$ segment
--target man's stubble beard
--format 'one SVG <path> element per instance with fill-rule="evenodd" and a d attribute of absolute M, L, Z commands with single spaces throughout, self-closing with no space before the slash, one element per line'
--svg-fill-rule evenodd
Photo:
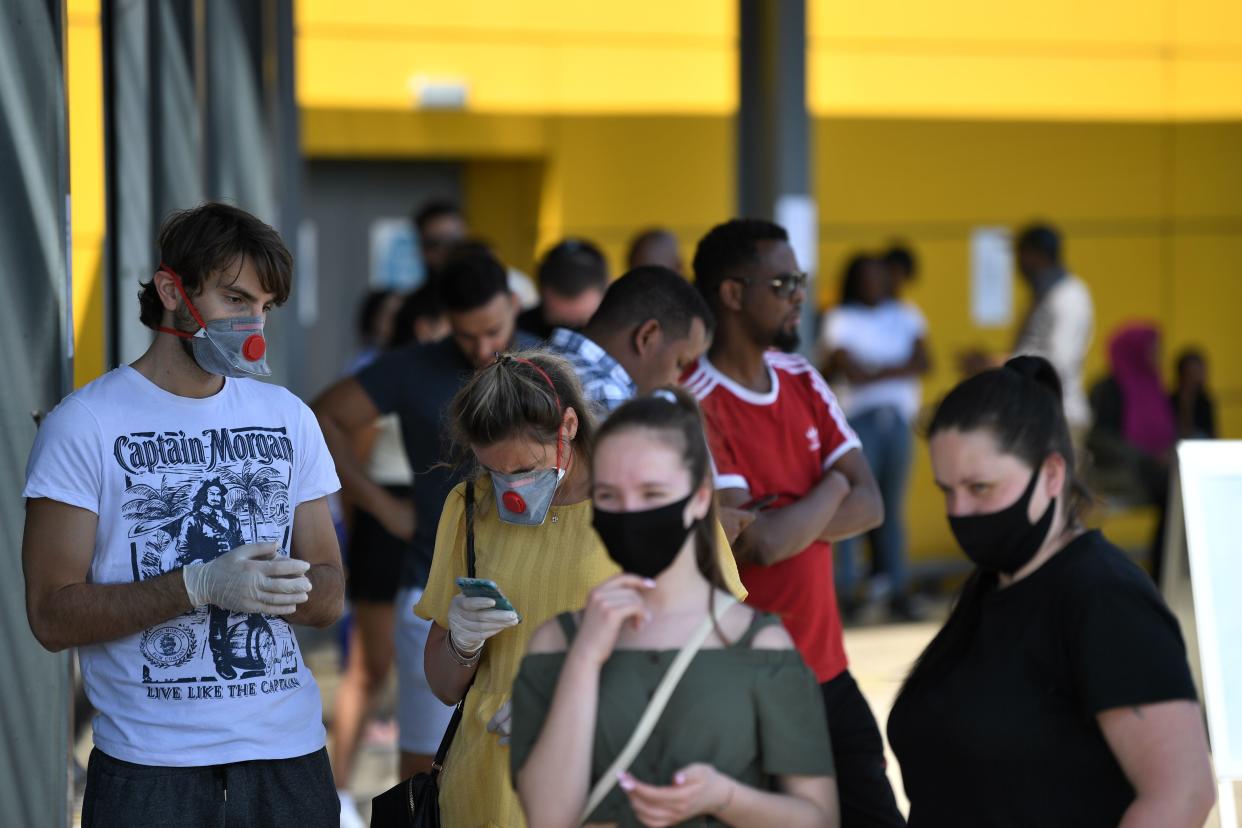
<path fill-rule="evenodd" d="M 795 353 L 801 344 L 800 332 L 796 329 L 792 331 L 779 330 L 773 338 L 772 345 L 778 349 L 785 353 Z"/>

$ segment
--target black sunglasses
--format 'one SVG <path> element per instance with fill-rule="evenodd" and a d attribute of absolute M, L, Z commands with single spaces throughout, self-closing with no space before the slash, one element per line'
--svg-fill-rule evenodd
<path fill-rule="evenodd" d="M 800 271 L 795 271 L 766 278 L 748 277 L 731 277 L 734 281 L 738 281 L 748 286 L 753 282 L 768 283 L 777 296 L 784 299 L 790 298 L 800 289 L 805 289 L 809 281 L 808 273 Z"/>

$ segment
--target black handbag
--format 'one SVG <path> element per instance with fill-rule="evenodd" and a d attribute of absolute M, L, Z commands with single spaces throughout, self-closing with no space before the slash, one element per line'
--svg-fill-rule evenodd
<path fill-rule="evenodd" d="M 437 751 L 430 771 L 418 773 L 373 798 L 370 824 L 372 828 L 441 828 L 438 777 L 463 715 L 465 697 L 464 693 L 452 715 Z M 470 578 L 475 577 L 474 519 L 474 482 L 466 481 L 465 493 L 467 571 Z"/>

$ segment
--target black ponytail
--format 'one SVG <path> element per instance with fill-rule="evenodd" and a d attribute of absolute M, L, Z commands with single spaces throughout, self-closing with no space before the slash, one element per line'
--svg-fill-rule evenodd
<path fill-rule="evenodd" d="M 1062 385 L 1055 369 L 1045 358 L 1025 354 L 1008 360 L 1002 368 L 986 371 L 962 381 L 945 397 L 935 411 L 927 430 L 928 438 L 944 430 L 967 432 L 985 430 L 993 435 L 1001 452 L 1017 457 L 1033 468 L 1037 468 L 1054 452 L 1065 460 L 1067 479 L 1065 498 L 1065 511 L 1069 525 L 1080 523 L 1094 499 L 1078 474 L 1075 452 L 1062 406 Z"/>

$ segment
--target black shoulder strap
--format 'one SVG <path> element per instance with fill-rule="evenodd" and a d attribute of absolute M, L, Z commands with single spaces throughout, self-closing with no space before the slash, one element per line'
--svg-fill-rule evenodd
<path fill-rule="evenodd" d="M 574 613 L 567 611 L 557 615 L 556 618 L 561 628 L 566 640 L 566 649 L 568 652 L 569 646 L 573 643 L 577 629 L 577 625 Z"/>
<path fill-rule="evenodd" d="M 476 563 L 474 529 L 475 489 L 475 480 L 466 480 L 465 487 L 466 551 L 468 576 L 472 578 L 476 576 Z M 462 718 L 464 710 L 465 693 L 456 706 L 435 756 L 431 773 L 439 774 Z"/>
<path fill-rule="evenodd" d="M 476 578 L 476 563 L 474 529 L 475 487 L 475 480 L 468 480 L 465 485 L 466 544 L 467 564 L 468 577 Z"/>

